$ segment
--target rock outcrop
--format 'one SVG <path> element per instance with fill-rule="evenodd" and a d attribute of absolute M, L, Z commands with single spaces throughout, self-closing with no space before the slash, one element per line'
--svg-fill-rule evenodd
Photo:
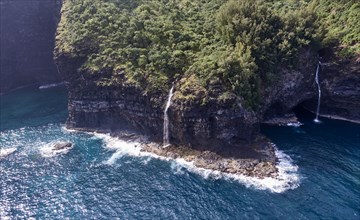
<path fill-rule="evenodd" d="M 94 81 L 80 79 L 75 81 L 70 81 L 69 88 L 69 102 L 68 106 L 69 112 L 69 117 L 67 123 L 68 128 L 73 128 L 87 130 L 99 130 L 109 132 L 115 132 L 118 130 L 123 130 L 131 132 L 137 132 L 149 136 L 151 140 L 161 142 L 163 133 L 163 113 L 164 106 L 158 105 L 152 101 L 152 96 L 144 93 L 137 88 L 130 85 L 101 87 L 96 85 Z M 253 112 L 244 109 L 232 103 L 225 103 L 221 106 L 211 102 L 204 106 L 185 106 L 175 101 L 169 110 L 170 143 L 200 148 L 213 149 L 218 147 L 225 148 L 231 144 L 250 143 L 257 135 L 259 131 L 259 125 L 258 120 Z M 159 94 L 158 99 L 165 104 L 166 94 Z"/>
<path fill-rule="evenodd" d="M 301 103 L 312 98 L 316 97 L 317 91 L 314 79 L 315 77 L 316 57 L 316 53 L 309 49 L 302 51 L 297 68 L 291 71 L 284 69 L 280 72 L 277 82 L 272 85 L 273 86 L 268 87 L 266 92 L 262 106 L 259 110 L 259 115 L 261 122 L 265 122 L 275 120 L 282 117 L 284 119 L 282 123 L 285 124 L 287 118 L 289 123 L 295 122 L 292 118 L 287 117 L 288 114 L 293 115 L 292 109 Z"/>
<path fill-rule="evenodd" d="M 182 159 L 188 162 L 193 162 L 194 166 L 210 170 L 214 170 L 226 173 L 246 175 L 260 178 L 271 177 L 277 178 L 278 172 L 276 165 L 277 160 L 273 146 L 268 141 L 264 139 L 251 147 L 246 153 L 252 152 L 253 156 L 245 155 L 244 152 L 232 152 L 232 154 L 216 153 L 212 151 L 204 150 L 201 151 L 192 149 L 187 147 L 177 146 L 171 146 L 164 148 L 160 147 L 155 144 L 144 144 L 142 151 L 153 153 L 159 156 L 174 159 Z"/>
<path fill-rule="evenodd" d="M 55 151 L 67 149 L 71 148 L 73 145 L 72 143 L 68 142 L 60 142 L 58 143 L 57 143 L 52 147 Z"/>

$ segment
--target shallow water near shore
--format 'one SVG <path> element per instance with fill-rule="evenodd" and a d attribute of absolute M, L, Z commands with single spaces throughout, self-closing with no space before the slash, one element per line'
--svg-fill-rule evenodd
<path fill-rule="evenodd" d="M 37 219 L 53 218 L 105 218 L 136 219 L 140 218 L 155 219 L 163 218 L 182 219 L 194 218 L 209 219 L 290 219 L 328 218 L 335 219 L 360 219 L 360 209 L 360 125 L 342 121 L 320 118 L 322 123 L 313 123 L 314 115 L 300 111 L 298 116 L 303 124 L 299 127 L 278 127 L 266 126 L 262 128 L 263 133 L 273 141 L 281 153 L 288 157 L 284 166 L 297 167 L 293 174 L 299 178 L 297 184 L 278 193 L 268 188 L 223 176 L 195 170 L 178 161 L 169 161 L 155 158 L 150 155 L 141 155 L 135 143 L 129 143 L 103 135 L 70 131 L 63 128 L 66 117 L 66 91 L 62 88 L 53 88 L 42 90 L 35 88 L 27 88 L 0 97 L 1 103 L 0 150 L 9 149 L 16 150 L 0 159 L 0 219 L 28 218 L 33 217 Z M 50 144 L 58 141 L 68 141 L 74 144 L 71 150 L 44 157 L 44 152 Z"/>

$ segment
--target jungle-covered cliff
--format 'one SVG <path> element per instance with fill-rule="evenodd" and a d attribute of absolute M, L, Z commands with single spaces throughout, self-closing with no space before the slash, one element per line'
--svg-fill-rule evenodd
<path fill-rule="evenodd" d="M 256 140 L 259 134 L 259 126 L 264 120 L 289 113 L 291 109 L 300 104 L 311 107 L 317 93 L 314 81 L 314 71 L 319 59 L 327 65 L 323 67 L 324 77 L 322 83 L 326 87 L 324 107 L 331 112 L 331 105 L 343 108 L 337 111 L 340 116 L 360 120 L 359 68 L 360 38 L 359 21 L 360 4 L 355 1 L 343 1 L 315 0 L 301 1 L 257 0 L 253 1 L 237 0 L 195 0 L 138 0 L 134 1 L 112 0 L 64 0 L 56 38 L 55 58 L 63 77 L 69 82 L 69 112 L 68 127 L 89 130 L 103 130 L 115 132 L 119 130 L 136 131 L 148 135 L 154 140 L 161 141 L 165 102 L 170 89 L 174 84 L 175 92 L 169 111 L 170 129 L 170 139 L 172 143 L 207 149 L 243 146 Z M 344 85 L 348 91 L 334 99 L 332 88 L 343 89 Z M 337 99 L 351 104 L 350 108 L 340 105 Z"/>

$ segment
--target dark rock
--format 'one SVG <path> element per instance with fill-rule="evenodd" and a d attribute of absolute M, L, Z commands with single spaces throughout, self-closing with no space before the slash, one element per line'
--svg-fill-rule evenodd
<path fill-rule="evenodd" d="M 72 147 L 72 143 L 68 142 L 58 142 L 60 143 L 56 143 L 53 147 L 53 150 L 59 150 L 68 149 Z"/>
<path fill-rule="evenodd" d="M 69 116 L 66 124 L 68 128 L 87 130 L 102 130 L 108 132 L 115 133 L 119 130 L 127 131 L 129 133 L 136 133 L 148 136 L 153 141 L 162 142 L 163 130 L 164 105 L 167 97 L 167 93 L 157 94 L 146 94 L 137 87 L 125 83 L 109 86 L 98 86 L 96 83 L 97 78 L 91 75 L 79 71 L 79 67 L 82 65 L 83 59 L 69 57 L 65 54 L 57 54 L 57 60 L 58 66 L 66 81 L 70 82 L 68 86 L 69 94 L 69 102 L 68 104 Z M 169 113 L 170 142 L 173 144 L 189 146 L 199 149 L 216 151 L 242 145 L 239 143 L 251 143 L 259 133 L 259 121 L 254 112 L 241 107 L 231 102 L 220 104 L 220 105 L 213 100 L 205 105 L 184 103 L 173 100 L 173 104 L 170 106 Z M 176 88 L 180 85 L 175 84 L 175 97 L 176 93 Z M 100 74 L 103 76 L 107 74 Z"/>
<path fill-rule="evenodd" d="M 235 157 L 225 157 L 215 152 L 198 150 L 191 148 L 180 146 L 170 146 L 166 148 L 160 147 L 155 144 L 142 144 L 142 151 L 153 153 L 160 156 L 164 156 L 172 159 L 181 158 L 188 162 L 192 162 L 197 167 L 216 171 L 220 171 L 225 173 L 240 174 L 252 176 L 261 178 L 268 177 L 272 177 L 276 178 L 278 174 L 276 166 L 276 159 L 273 145 L 269 144 L 267 148 L 263 152 L 258 155 L 259 158 L 251 158 L 243 159 Z"/>
<path fill-rule="evenodd" d="M 261 123 L 271 125 L 283 126 L 294 125 L 299 124 L 300 126 L 300 122 L 299 122 L 297 117 L 296 117 L 295 113 L 292 112 L 281 116 L 274 116 L 273 118 L 269 119 L 266 120 Z"/>
<path fill-rule="evenodd" d="M 335 56 L 332 51 L 331 55 L 322 57 L 321 70 L 319 74 L 319 79 L 322 92 L 321 102 L 320 115 L 328 117 L 360 122 L 360 66 L 359 59 L 345 59 Z M 315 54 L 308 51 L 303 51 L 300 60 L 298 71 L 290 71 L 284 70 L 279 80 L 272 86 L 268 89 L 266 97 L 260 110 L 260 114 L 264 123 L 268 122 L 272 123 L 272 120 L 287 118 L 289 113 L 295 107 L 300 105 L 311 111 L 316 112 L 318 96 L 318 90 L 315 81 L 315 73 L 317 62 Z"/>
<path fill-rule="evenodd" d="M 327 117 L 347 120 L 356 122 L 360 122 L 360 65 L 359 61 L 353 60 L 343 60 L 332 57 L 326 65 L 322 65 L 321 71 L 319 76 L 321 89 L 322 89 L 322 94 L 320 110 L 320 115 Z M 303 103 L 306 109 L 312 111 L 316 111 L 317 97 L 315 97 Z"/>
<path fill-rule="evenodd" d="M 306 100 L 316 97 L 317 93 L 315 82 L 314 82 L 316 62 L 316 53 L 310 49 L 304 50 L 301 53 L 298 64 L 296 69 L 289 71 L 288 69 L 284 68 L 278 72 L 279 76 L 272 86 L 268 87 L 262 103 L 262 106 L 259 111 L 259 116 L 262 122 L 266 122 L 275 118 L 285 118 L 291 113 L 293 108 Z"/>

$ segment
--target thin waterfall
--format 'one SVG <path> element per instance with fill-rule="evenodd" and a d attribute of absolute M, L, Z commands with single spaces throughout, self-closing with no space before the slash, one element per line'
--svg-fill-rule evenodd
<path fill-rule="evenodd" d="M 313 120 L 316 122 L 321 122 L 318 119 L 319 115 L 321 99 L 321 89 L 319 81 L 319 73 L 321 65 L 321 64 L 320 60 L 317 65 L 315 77 L 315 81 L 317 85 L 318 89 L 318 100 L 316 114 L 316 118 Z"/>
<path fill-rule="evenodd" d="M 166 147 L 170 145 L 169 138 L 169 123 L 168 110 L 171 105 L 171 101 L 173 94 L 174 85 L 173 85 L 170 90 L 169 92 L 167 101 L 166 106 L 164 112 L 164 117 L 163 134 L 163 147 Z"/>

